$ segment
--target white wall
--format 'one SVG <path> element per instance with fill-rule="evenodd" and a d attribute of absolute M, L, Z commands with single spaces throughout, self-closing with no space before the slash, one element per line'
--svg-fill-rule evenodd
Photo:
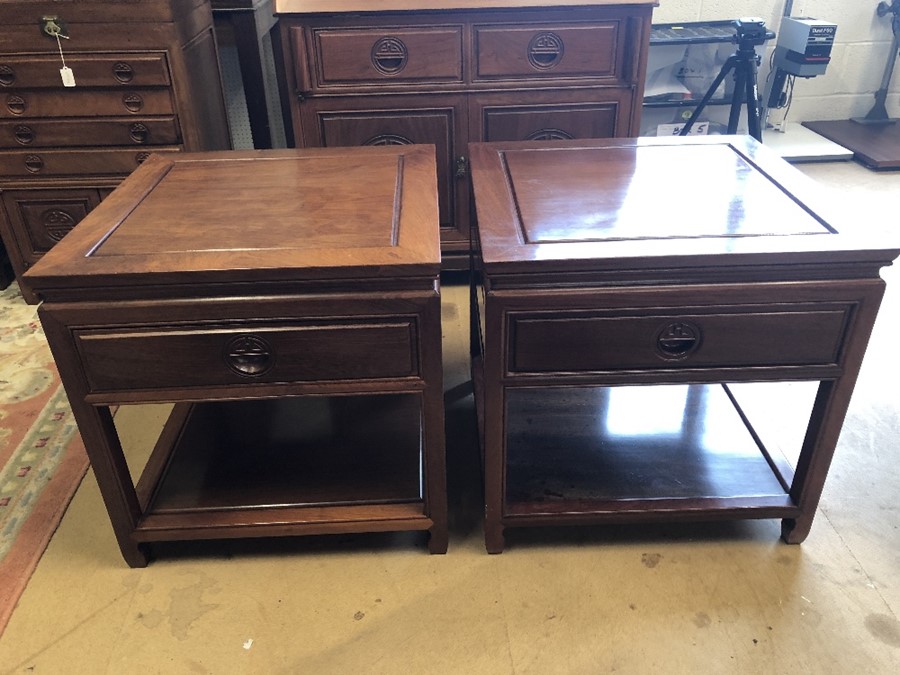
<path fill-rule="evenodd" d="M 874 92 L 879 88 L 891 46 L 891 14 L 881 18 L 876 15 L 877 0 L 794 0 L 791 15 L 811 17 L 832 22 L 838 26 L 831 62 L 825 74 L 811 79 L 797 78 L 788 122 L 841 119 L 865 115 L 874 104 Z M 785 0 L 660 0 L 660 6 L 654 10 L 653 23 L 664 23 L 732 19 L 748 15 L 765 19 L 767 27 L 777 32 L 786 5 Z M 893 117 L 900 117 L 900 63 L 897 63 L 887 102 L 888 113 Z M 761 89 L 768 71 L 767 62 L 775 41 L 770 41 L 759 76 Z"/>

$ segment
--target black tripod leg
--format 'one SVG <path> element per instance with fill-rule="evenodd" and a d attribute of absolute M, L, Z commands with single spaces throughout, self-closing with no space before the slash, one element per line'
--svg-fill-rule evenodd
<path fill-rule="evenodd" d="M 693 112 L 691 116 L 685 124 L 679 135 L 682 136 L 687 136 L 691 128 L 715 93 L 721 84 L 727 74 L 735 65 L 736 57 L 730 56 L 723 65 L 719 73 L 714 80 L 712 84 Z"/>
<path fill-rule="evenodd" d="M 727 133 L 731 135 L 736 134 L 740 118 L 741 108 L 746 90 L 746 81 L 747 75 L 744 63 L 738 63 L 735 69 L 735 83 L 732 98 Z"/>
<path fill-rule="evenodd" d="M 750 135 L 758 141 L 762 143 L 761 106 L 761 102 L 757 80 L 757 66 L 756 62 L 751 60 L 747 65 L 748 73 L 746 84 L 747 111 L 748 121 L 748 131 Z"/>

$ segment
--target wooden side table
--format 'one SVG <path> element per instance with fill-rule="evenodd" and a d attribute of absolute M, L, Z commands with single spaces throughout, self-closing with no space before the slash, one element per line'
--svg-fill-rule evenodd
<path fill-rule="evenodd" d="M 808 535 L 885 285 L 878 272 L 900 254 L 898 249 L 845 232 L 821 211 L 813 184 L 770 151 L 747 137 L 690 139 L 478 144 L 470 146 L 477 217 L 477 274 L 473 284 L 474 376 L 483 437 L 487 550 L 501 552 L 507 527 L 606 522 L 781 518 L 785 542 L 799 543 Z M 793 396 L 767 399 L 756 390 L 786 382 L 809 383 L 812 395 L 794 448 L 767 424 Z"/>
<path fill-rule="evenodd" d="M 146 566 L 150 541 L 427 529 L 432 553 L 447 550 L 439 277 L 440 260 L 434 149 L 424 146 L 385 148 L 154 155 L 30 271 L 27 278 L 43 301 L 40 315 L 124 557 L 131 566 Z M 174 410 L 139 480 L 131 479 L 110 412 L 110 405 L 174 401 Z"/>

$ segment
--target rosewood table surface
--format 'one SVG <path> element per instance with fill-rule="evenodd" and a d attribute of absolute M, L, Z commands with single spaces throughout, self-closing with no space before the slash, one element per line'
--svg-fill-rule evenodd
<path fill-rule="evenodd" d="M 126 562 L 133 566 L 147 565 L 150 541 L 403 530 L 427 530 L 431 552 L 445 552 L 447 545 L 439 280 L 440 260 L 434 149 L 425 146 L 153 155 L 27 274 L 43 301 L 40 315 Z M 110 410 L 113 405 L 174 402 L 174 409 L 138 481 L 132 481 Z"/>
<path fill-rule="evenodd" d="M 484 445 L 487 550 L 502 551 L 505 528 L 526 525 L 679 519 L 782 518 L 784 540 L 800 543 L 808 533 L 885 285 L 878 271 L 898 257 L 900 246 L 861 237 L 833 217 L 815 185 L 769 150 L 747 137 L 474 144 L 470 147 L 477 218 L 476 272 L 473 276 L 473 370 Z M 774 384 L 813 385 L 808 408 L 786 415 L 799 431 L 796 447 L 784 448 L 786 434 L 763 432 L 782 411 L 751 414 L 766 397 L 755 393 Z"/>

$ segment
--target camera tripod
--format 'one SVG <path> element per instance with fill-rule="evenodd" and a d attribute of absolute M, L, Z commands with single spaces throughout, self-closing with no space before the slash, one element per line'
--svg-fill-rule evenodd
<path fill-rule="evenodd" d="M 760 114 L 761 103 L 757 81 L 757 75 L 760 58 L 755 50 L 755 42 L 738 37 L 738 49 L 727 59 L 710 87 L 678 135 L 686 136 L 709 102 L 729 72 L 734 71 L 735 84 L 732 96 L 727 134 L 736 134 L 742 103 L 746 102 L 749 134 L 758 141 L 762 141 Z"/>

